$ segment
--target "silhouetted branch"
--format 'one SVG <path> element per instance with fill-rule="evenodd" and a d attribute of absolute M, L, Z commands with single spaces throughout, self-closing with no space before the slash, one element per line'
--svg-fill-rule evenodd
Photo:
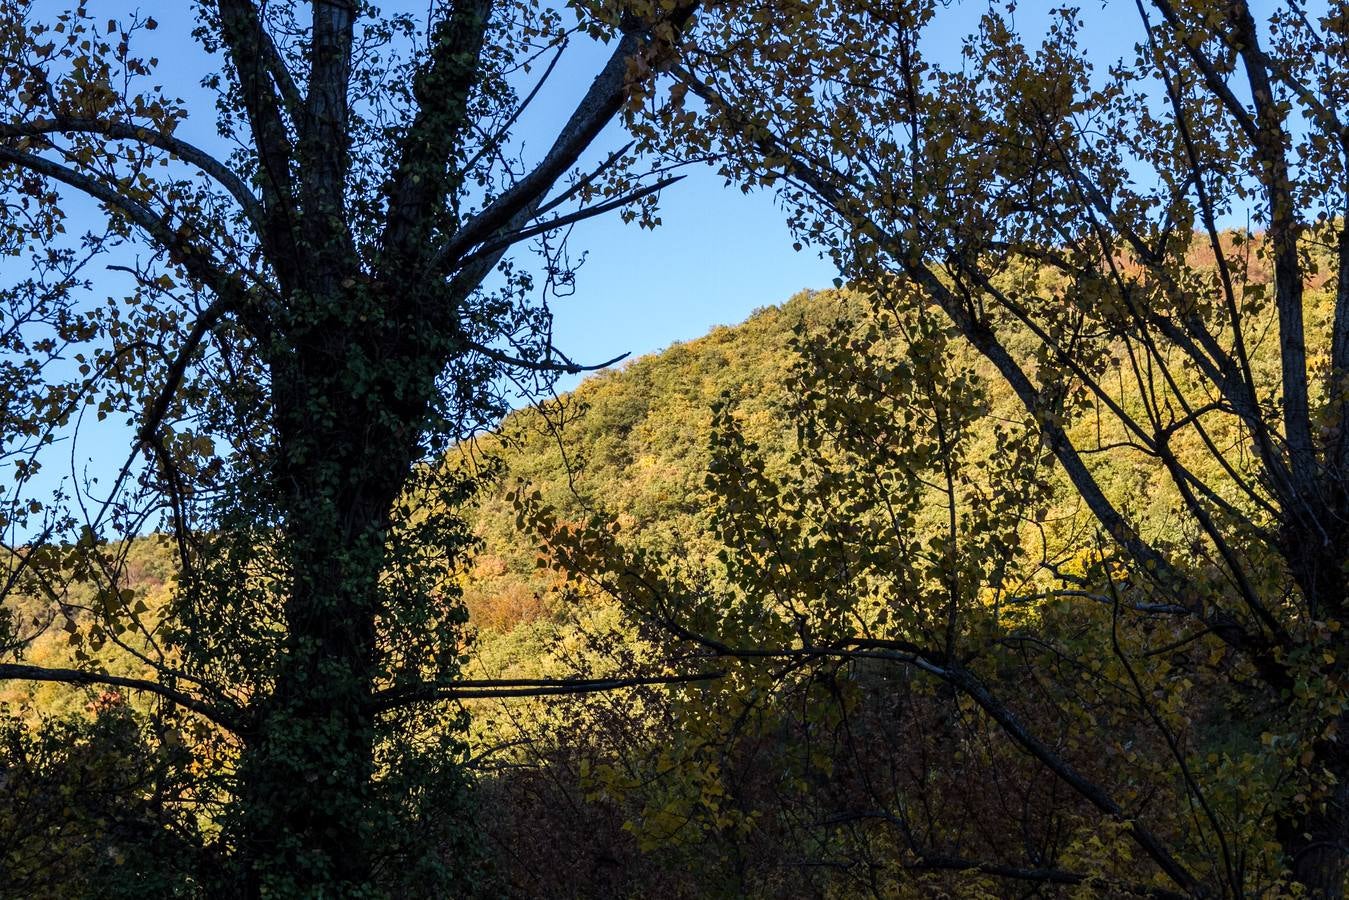
<path fill-rule="evenodd" d="M 242 721 L 242 710 L 222 710 L 207 702 L 183 692 L 149 680 L 124 677 L 82 670 L 50 668 L 19 664 L 0 664 L 0 680 L 14 680 L 61 683 L 75 686 L 102 685 L 152 693 L 193 712 L 240 736 L 245 730 Z"/>
<path fill-rule="evenodd" d="M 464 680 L 439 684 L 420 685 L 377 692 L 371 699 L 371 707 L 376 711 L 385 711 L 413 703 L 452 700 L 512 697 L 528 697 L 591 694 L 638 686 L 684 684 L 710 681 L 724 677 L 724 670 L 688 674 L 663 676 L 638 676 L 622 678 L 582 679 L 510 679 Z"/>

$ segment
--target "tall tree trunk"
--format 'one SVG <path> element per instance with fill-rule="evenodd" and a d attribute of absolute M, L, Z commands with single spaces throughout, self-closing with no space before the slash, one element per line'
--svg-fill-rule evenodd
<path fill-rule="evenodd" d="M 334 510 L 339 515 L 317 514 L 291 524 L 292 540 L 300 543 L 293 558 L 294 582 L 286 604 L 286 652 L 271 695 L 261 703 L 255 731 L 241 764 L 243 847 L 251 893 L 272 896 L 351 896 L 368 889 L 372 877 L 368 852 L 373 828 L 371 795 L 374 725 L 368 702 L 373 679 L 375 643 L 375 603 L 383 529 L 370 511 Z M 353 515 L 365 521 L 346 533 L 333 526 Z"/>
<path fill-rule="evenodd" d="M 390 511 L 408 475 L 421 422 L 387 387 L 408 374 L 364 334 L 357 334 L 331 320 L 314 329 L 292 371 L 281 373 L 274 392 L 279 446 L 278 479 L 289 585 L 284 602 L 284 652 L 271 693 L 257 702 L 254 730 L 240 764 L 240 845 L 248 890 L 253 896 L 369 896 L 372 878 L 370 848 L 382 829 L 373 792 L 375 724 L 369 701 L 377 670 L 376 625 Z"/>
<path fill-rule="evenodd" d="M 364 702 L 368 693 L 369 623 L 350 584 L 328 593 L 314 592 L 295 598 L 315 611 L 312 628 L 294 630 L 291 653 L 277 679 L 274 695 L 267 699 L 241 763 L 241 855 L 251 896 L 351 896 L 370 886 L 371 874 L 368 852 L 373 726 Z"/>

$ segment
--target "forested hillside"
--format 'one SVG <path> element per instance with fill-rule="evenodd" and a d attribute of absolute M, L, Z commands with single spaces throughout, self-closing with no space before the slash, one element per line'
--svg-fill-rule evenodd
<path fill-rule="evenodd" d="M 475 449 L 497 459 L 501 467 L 494 486 L 474 507 L 471 525 L 484 542 L 464 586 L 476 625 L 499 634 L 521 622 L 551 616 L 549 577 L 541 573 L 538 546 L 519 530 L 507 494 L 518 480 L 529 484 L 561 517 L 580 520 L 598 512 L 613 518 L 637 544 L 714 565 L 713 517 L 707 483 L 714 405 L 730 404 L 745 438 L 760 447 L 768 477 L 784 483 L 794 476 L 790 458 L 799 438 L 791 409 L 800 389 L 793 371 L 801 360 L 794 334 L 819 336 L 841 321 L 864 327 L 872 311 L 866 293 L 847 289 L 800 293 L 778 306 L 759 309 L 746 321 L 591 377 L 573 392 L 508 416 L 497 436 L 481 440 Z M 1159 460 L 1143 451 L 1124 457 L 1095 455 L 1091 464 L 1112 495 L 1124 496 L 1145 527 L 1156 529 L 1162 539 L 1179 540 L 1169 515 L 1181 500 Z M 1019 415 L 1011 390 L 997 380 L 994 368 L 967 348 L 958 348 L 958 357 L 978 381 L 988 412 L 1008 423 Z M 1126 437 L 1112 412 L 1098 404 L 1072 421 L 1072 435 L 1084 446 L 1105 447 Z M 1327 330 L 1333 313 L 1329 261 L 1320 256 L 1321 273 L 1309 284 L 1307 318 L 1309 328 Z M 1277 347 L 1267 326 L 1250 335 L 1254 369 L 1267 379 L 1277 370 Z M 1180 455 L 1199 476 L 1212 476 L 1220 464 L 1206 457 L 1196 435 L 1180 434 Z M 975 426 L 976 457 L 992 454 L 996 418 L 988 417 Z M 1143 402 L 1130 385 L 1120 380 L 1120 408 L 1137 413 Z M 1042 515 L 1068 531 L 1073 509 L 1051 507 Z M 879 358 L 905 353 L 901 337 L 873 349 Z M 1196 246 L 1192 261 L 1200 271 L 1213 265 L 1213 255 Z M 1250 278 L 1268 284 L 1269 272 L 1252 256 Z M 1229 449 L 1238 460 L 1250 450 L 1237 444 Z"/>
<path fill-rule="evenodd" d="M 566 871 L 578 897 L 611 890 L 637 895 L 657 890 L 785 895 L 880 888 L 881 894 L 1001 895 L 1006 877 L 1078 883 L 1072 872 L 1033 865 L 1039 859 L 1076 860 L 1099 873 L 1096 890 L 1109 894 L 1142 891 L 1134 864 L 1088 810 L 1053 790 L 1051 775 L 986 728 L 972 708 L 880 662 L 855 661 L 803 681 L 775 681 L 776 700 L 741 705 L 714 690 L 694 702 L 647 689 L 592 700 L 530 701 L 475 709 L 475 747 L 502 755 L 504 768 L 482 782 L 493 802 L 485 821 L 517 890 L 527 894 L 553 889 L 531 860 L 547 858 L 547 872 Z M 576 557 L 558 560 L 525 536 L 507 495 L 522 482 L 563 524 L 596 518 L 617 524 L 616 541 L 681 572 L 685 582 L 732 606 L 746 602 L 748 568 L 735 560 L 747 541 L 726 526 L 736 516 L 715 473 L 726 451 L 726 423 L 714 424 L 714 407 L 729 412 L 772 494 L 804 490 L 815 474 L 801 466 L 803 373 L 813 347 L 841 345 L 856 354 L 860 335 L 878 370 L 910 356 L 907 338 L 867 334 L 879 314 L 863 292 L 827 291 L 796 297 L 745 322 L 594 378 L 554 405 L 514 414 L 506 425 L 502 480 L 472 517 L 484 545 L 464 584 L 479 636 L 469 674 L 506 679 L 575 673 L 618 677 L 659 654 L 670 635 L 642 625 L 593 582 L 576 578 Z M 978 545 L 970 590 L 992 610 L 990 644 L 998 693 L 1037 726 L 1057 733 L 1056 746 L 1093 778 L 1155 810 L 1181 802 L 1157 794 L 1181 789 L 1164 741 L 1183 740 L 1192 765 L 1223 784 L 1208 796 L 1235 829 L 1256 834 L 1271 826 L 1253 798 L 1292 788 L 1271 737 L 1224 719 L 1222 676 L 1236 661 L 1195 633 L 1153 622 L 1137 630 L 1119 619 L 1121 605 L 1149 606 L 1133 584 L 1112 595 L 1098 581 L 1110 551 L 1062 477 L 1026 436 L 1033 434 L 1004 385 L 966 348 L 941 342 L 939 350 L 975 405 L 958 463 L 963 543 Z M 909 558 L 886 557 L 861 594 L 829 601 L 846 616 L 871 617 L 895 588 L 896 571 L 914 569 L 911 633 L 924 633 L 923 616 L 941 613 L 947 498 L 937 481 L 903 486 L 938 461 L 872 447 L 849 465 L 910 467 L 887 501 L 911 505 L 900 547 Z M 1175 514 L 1182 502 L 1160 458 L 1140 452 L 1094 456 L 1092 471 L 1150 539 L 1220 580 L 1220 564 Z M 1079 447 L 1108 449 L 1128 440 L 1118 417 L 1089 403 L 1065 422 Z M 1143 673 L 1169 724 L 1149 720 L 1145 706 L 1114 707 L 1130 676 L 1127 654 L 1142 652 Z M 1322 278 L 1309 294 L 1308 320 L 1325 328 L 1332 300 Z M 1216 464 L 1197 441 L 1177 449 L 1185 465 L 1211 479 Z M 689 704 L 726 703 L 725 717 L 680 724 Z M 1252 335 L 1257 371 L 1277 366 L 1272 341 Z M 1010 854 L 1026 860 L 1023 869 L 984 867 L 977 858 Z M 824 378 L 857 378 L 868 365 L 852 356 Z M 1119 408 L 1137 413 L 1145 402 L 1120 381 Z M 874 513 L 875 496 L 842 512 L 861 523 Z M 561 857 L 548 852 L 558 829 L 569 834 Z M 1068 679 L 1062 687 L 1042 682 L 1041 666 Z M 1115 641 L 1115 658 L 1092 656 L 1091 648 Z M 1188 829 L 1183 817 L 1166 826 L 1177 840 Z M 903 445 L 906 431 L 897 422 L 887 440 Z M 979 509 L 1007 505 L 1002 523 Z M 938 394 L 955 393 L 957 384 L 933 384 Z M 883 415 L 914 414 L 904 405 Z"/>
<path fill-rule="evenodd" d="M 705 498 L 713 405 L 725 396 L 738 404 L 747 430 L 782 462 L 794 433 L 785 415 L 793 357 L 788 345 L 796 324 L 816 324 L 847 312 L 848 294 L 825 292 L 798 295 L 779 307 L 761 309 L 744 322 L 587 379 L 576 391 L 508 418 L 500 432 L 506 441 L 483 441 L 483 450 L 499 454 L 503 473 L 496 488 L 475 508 L 474 529 L 486 542 L 474 565 L 467 601 L 478 626 L 500 631 L 544 613 L 536 546 L 517 526 L 505 493 L 518 478 L 532 484 L 563 517 L 584 518 L 587 512 L 608 512 L 644 544 L 667 551 L 707 555 L 711 513 Z"/>

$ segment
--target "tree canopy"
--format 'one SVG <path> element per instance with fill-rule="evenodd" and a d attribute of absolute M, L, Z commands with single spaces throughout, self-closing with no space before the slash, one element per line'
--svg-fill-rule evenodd
<path fill-rule="evenodd" d="M 731 545 L 777 535 L 796 550 L 769 555 L 743 575 L 773 608 L 805 590 L 776 640 L 705 639 L 714 651 L 884 655 L 944 682 L 1137 844 L 1175 890 L 1186 894 L 1259 892 L 1243 823 L 1224 811 L 1238 785 L 1203 773 L 1174 700 L 1216 663 L 1225 719 L 1244 723 L 1278 773 L 1265 798 L 1274 808 L 1261 839 L 1281 848 L 1294 880 L 1315 895 L 1340 895 L 1345 878 L 1344 640 L 1346 371 L 1349 367 L 1349 244 L 1346 238 L 1343 11 L 1287 4 L 1259 14 L 1244 2 L 1135 4 L 1138 40 L 1127 58 L 1102 64 L 1080 37 L 1084 12 L 1054 9 L 1044 36 L 1019 34 L 1011 7 L 991 6 L 953 63 L 934 58 L 924 40 L 943 8 L 919 3 L 725 4 L 701 17 L 666 98 L 655 98 L 650 134 L 679 153 L 714 154 L 732 179 L 777 186 L 803 239 L 829 250 L 847 274 L 872 286 L 877 316 L 862 337 L 815 352 L 824 380 L 811 378 L 804 443 L 822 474 L 806 500 L 769 486 L 726 422 L 729 459 L 713 473 L 732 502 Z M 1087 571 L 1064 570 L 1050 544 L 1039 555 L 1049 594 L 1111 609 L 1111 630 L 1082 647 L 1040 634 L 1033 639 L 1057 666 L 1074 665 L 1095 681 L 1104 655 L 1115 665 L 1103 678 L 1163 741 L 1193 820 L 1191 837 L 1171 836 L 1020 719 L 975 660 L 1023 639 L 1010 630 L 997 595 L 1028 576 L 1007 566 L 1011 536 L 1035 506 L 1035 466 L 1046 454 L 1094 522 L 1080 549 L 1097 557 Z M 964 368 L 946 360 L 952 338 L 977 351 L 1018 399 L 995 464 L 962 451 L 964 430 L 989 412 Z M 1101 460 L 1156 460 L 1174 500 L 1165 525 L 1149 527 L 1134 488 L 1110 482 Z M 892 590 L 917 619 L 866 621 L 827 606 L 908 568 L 919 581 Z M 906 539 L 920 472 L 944 494 L 948 525 L 934 558 Z M 1175 647 L 1206 648 L 1211 658 L 1163 689 L 1148 681 Z M 1008 465 L 1014 476 L 992 495 L 968 490 L 962 470 Z M 889 365 L 873 351 L 875 335 L 899 330 L 921 352 Z M 1309 324 L 1307 291 L 1323 283 L 1334 294 L 1333 312 Z M 855 458 L 856 476 L 835 473 L 838 458 Z M 884 535 L 862 525 L 880 514 Z M 1202 834 L 1202 854 L 1183 847 Z"/>

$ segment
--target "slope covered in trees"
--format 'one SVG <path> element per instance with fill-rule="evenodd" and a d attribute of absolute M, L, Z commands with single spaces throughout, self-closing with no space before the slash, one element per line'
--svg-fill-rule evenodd
<path fill-rule="evenodd" d="M 497 486 L 477 505 L 471 521 L 486 544 L 476 556 L 466 598 L 478 626 L 497 631 L 547 612 L 538 593 L 547 583 L 538 573 L 536 541 L 518 529 L 506 494 L 517 478 L 532 484 L 562 516 L 580 519 L 596 509 L 611 513 L 645 545 L 672 551 L 708 554 L 710 521 L 704 482 L 710 457 L 712 407 L 724 396 L 739 403 L 749 432 L 784 458 L 792 427 L 784 417 L 792 356 L 788 347 L 796 323 L 818 323 L 846 311 L 847 295 L 806 292 L 780 306 L 761 309 L 744 322 L 587 379 L 577 390 L 538 407 L 513 414 L 500 429 L 505 442 L 485 441 L 482 449 L 499 455 L 503 472 Z"/>
<path fill-rule="evenodd" d="M 819 335 L 842 320 L 863 327 L 872 310 L 865 292 L 843 289 L 800 293 L 780 305 L 760 309 L 744 322 L 588 378 L 577 390 L 508 417 L 495 437 L 481 441 L 480 450 L 500 461 L 497 483 L 475 506 L 471 526 L 484 543 L 465 582 L 475 624 L 496 633 L 521 622 L 548 615 L 549 576 L 540 574 L 538 543 L 519 529 L 507 495 L 516 481 L 527 482 L 560 517 L 581 520 L 598 511 L 613 517 L 639 546 L 684 554 L 706 562 L 716 550 L 707 474 L 712 459 L 713 407 L 729 403 L 746 439 L 760 446 L 769 476 L 782 482 L 792 478 L 791 454 L 798 434 L 791 410 L 797 388 L 792 369 L 801 361 L 795 334 Z M 1122 462 L 1117 457 L 1094 457 L 1090 463 L 1111 494 L 1128 497 L 1148 527 L 1165 536 L 1179 498 L 1159 460 L 1142 451 Z M 989 417 L 976 426 L 976 456 L 991 454 L 996 420 L 1018 416 L 1015 398 L 990 364 L 965 347 L 958 354 L 986 393 Z M 1108 410 L 1100 408 L 1073 421 L 1073 433 L 1086 445 L 1106 446 L 1126 436 Z M 1334 306 L 1329 262 L 1321 258 L 1321 273 L 1309 285 L 1306 315 L 1310 328 L 1327 330 Z M 1252 333 L 1253 366 L 1267 377 L 1276 370 L 1278 347 L 1266 326 Z M 1212 475 L 1216 465 L 1187 434 L 1178 453 L 1199 476 Z M 1064 522 L 1072 518 L 1071 498 L 1058 496 L 1064 507 L 1050 507 L 1044 518 Z M 1141 402 L 1131 386 L 1121 380 L 1119 400 L 1123 409 L 1137 410 Z M 1252 280 L 1268 285 L 1269 272 L 1251 250 Z M 896 339 L 870 352 L 904 354 L 904 340 Z M 1212 266 L 1212 255 L 1197 247 L 1192 262 L 1201 269 Z M 1249 452 L 1249 447 L 1231 446 L 1235 458 Z"/>
<path fill-rule="evenodd" d="M 520 412 L 508 423 L 501 492 L 522 481 L 535 500 L 488 498 L 474 520 L 486 543 L 465 589 L 481 630 L 476 671 L 482 676 L 619 675 L 669 651 L 671 632 L 694 622 L 725 642 L 755 633 L 754 615 L 788 614 L 782 646 L 808 649 L 835 616 L 889 650 L 944 626 L 952 552 L 969 602 L 989 611 L 959 633 L 973 666 L 1005 706 L 1048 740 L 1048 763 L 1007 738 L 976 704 L 885 661 L 848 658 L 799 678 L 758 668 L 736 687 L 675 694 L 642 689 L 640 725 L 627 718 L 631 695 L 565 703 L 561 710 L 530 701 L 480 716 L 478 747 L 497 747 L 505 734 L 532 749 L 506 758 L 551 772 L 540 784 L 523 774 L 485 782 L 508 799 L 494 806 L 487 829 L 526 860 L 547 850 L 527 838 L 565 828 L 593 862 L 628 847 L 622 866 L 574 872 L 579 895 L 599 888 L 597 872 L 641 894 L 684 872 L 683 888 L 781 893 L 785 872 L 799 871 L 815 891 L 884 885 L 883 892 L 1002 890 L 1007 878 L 1073 885 L 1092 879 L 1104 892 L 1165 891 L 1148 864 L 1126 853 L 1128 822 L 1104 823 L 1090 805 L 1055 786 L 1055 766 L 1064 765 L 1129 805 L 1194 865 L 1215 864 L 1217 851 L 1189 820 L 1186 780 L 1198 781 L 1224 840 L 1241 846 L 1246 883 L 1282 891 L 1272 798 L 1314 790 L 1293 771 L 1295 738 L 1230 713 L 1254 700 L 1224 683 L 1240 662 L 1204 633 L 1171 621 L 1132 623 L 1121 610 L 1162 608 L 1132 582 L 992 367 L 963 345 L 912 331 L 876 335 L 875 296 L 826 290 L 757 313 L 747 322 L 590 380 L 547 412 Z M 1099 481 L 1149 540 L 1221 583 L 1221 563 L 1176 514 L 1182 500 L 1156 455 L 1108 453 L 1130 437 L 1112 412 L 1088 405 L 1062 420 Z M 802 412 L 802 395 L 923 366 L 925 352 L 943 360 L 923 396 L 861 397 L 822 417 Z M 947 449 L 956 487 L 943 486 L 941 447 L 923 447 L 906 419 L 961 394 L 969 408 L 958 447 Z M 865 545 L 845 558 L 861 571 L 838 577 L 828 545 L 782 546 L 793 528 L 827 529 L 857 528 Z M 623 559 L 596 560 L 577 536 L 587 520 L 608 522 Z M 859 445 L 810 450 L 810 424 L 874 430 Z M 553 558 L 517 532 L 520 508 L 549 510 L 538 529 L 552 539 Z M 1326 327 L 1333 293 L 1319 278 L 1308 286 L 1308 322 Z M 511 809 L 548 820 L 548 809 L 589 810 L 535 832 L 512 820 Z M 1214 476 L 1205 446 L 1184 440 L 1176 453 L 1195 473 Z M 1253 367 L 1267 373 L 1277 366 L 1275 342 L 1253 333 Z M 1114 401 L 1135 412 L 1144 402 L 1121 378 Z M 749 486 L 724 474 L 737 457 L 754 471 Z M 526 865 L 511 870 L 528 892 L 545 889 Z M 717 661 L 725 652 L 694 640 L 691 656 Z M 835 460 L 824 489 L 813 456 Z M 765 509 L 792 493 L 774 524 Z M 659 585 L 623 584 L 634 571 Z M 1242 467 L 1243 448 L 1232 445 L 1230 465 Z M 892 503 L 906 524 L 891 531 Z M 879 503 L 888 522 L 873 533 Z"/>

